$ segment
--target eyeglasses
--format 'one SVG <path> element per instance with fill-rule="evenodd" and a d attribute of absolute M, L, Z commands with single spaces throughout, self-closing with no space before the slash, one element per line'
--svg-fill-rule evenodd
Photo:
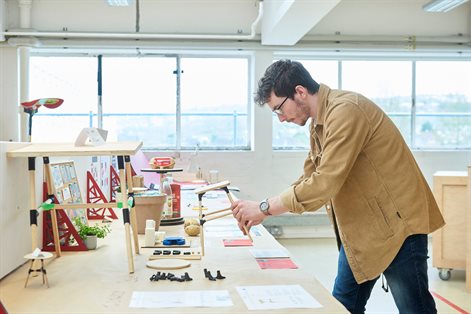
<path fill-rule="evenodd" d="M 281 109 L 282 107 L 289 97 L 288 95 L 281 103 L 281 104 L 275 107 L 272 111 L 278 115 L 282 115 L 283 113 L 282 109 Z"/>

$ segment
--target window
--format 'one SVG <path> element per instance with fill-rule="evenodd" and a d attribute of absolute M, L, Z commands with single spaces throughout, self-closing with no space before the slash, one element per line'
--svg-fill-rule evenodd
<path fill-rule="evenodd" d="M 37 142 L 74 142 L 81 129 L 92 124 L 96 125 L 96 118 L 93 114 L 97 107 L 97 88 L 96 83 L 97 63 L 96 58 L 70 57 L 45 57 L 37 56 L 30 58 L 30 100 L 41 98 L 61 98 L 65 101 L 60 107 L 51 110 L 43 106 L 39 108 L 38 113 L 33 116 L 32 141 Z"/>
<path fill-rule="evenodd" d="M 249 96 L 249 57 L 234 57 L 230 56 L 216 57 L 199 56 L 195 57 L 183 57 L 179 55 L 149 56 L 103 56 L 101 69 L 102 95 L 102 115 L 98 116 L 98 90 L 97 75 L 99 70 L 97 56 L 76 57 L 68 56 L 52 57 L 32 56 L 30 88 L 32 97 L 59 97 L 65 100 L 63 105 L 52 113 L 41 110 L 41 116 L 34 119 L 41 131 L 34 135 L 33 141 L 73 141 L 83 127 L 98 126 L 98 122 L 102 122 L 103 128 L 109 131 L 108 137 L 109 141 L 123 141 L 140 140 L 144 142 L 144 148 L 161 149 L 194 149 L 197 145 L 202 149 L 249 149 L 249 124 L 248 120 Z M 52 124 L 62 132 L 51 132 L 44 127 Z M 70 120 L 62 119 L 66 113 Z"/>
<path fill-rule="evenodd" d="M 103 128 L 109 131 L 109 137 L 111 141 L 143 141 L 145 147 L 175 147 L 176 139 L 176 81 L 173 72 L 176 68 L 175 58 L 157 57 L 103 57 L 102 67 L 103 71 Z"/>
<path fill-rule="evenodd" d="M 202 148 L 206 147 L 215 148 L 248 147 L 248 122 L 247 115 L 249 98 L 248 93 L 249 89 L 248 80 L 248 60 L 244 58 L 182 58 L 181 65 L 182 72 L 181 76 L 182 88 L 181 104 L 182 118 L 182 129 L 181 143 L 182 147 L 194 147 L 198 144 Z"/>
<path fill-rule="evenodd" d="M 272 144 L 274 149 L 307 149 L 309 146 L 309 122 L 304 126 L 302 127 L 288 123 L 281 123 L 276 114 L 272 115 L 273 122 L 272 126 L 273 134 Z M 325 84 L 332 88 L 337 88 L 338 84 L 338 62 L 330 60 L 295 60 L 301 62 L 311 75 L 316 82 Z"/>
<path fill-rule="evenodd" d="M 363 61 L 355 60 L 336 61 L 320 60 L 297 60 L 303 63 L 316 81 L 327 84 L 332 88 L 336 88 L 335 75 L 337 75 L 339 84 L 345 90 L 351 90 L 362 94 L 372 100 L 386 112 L 399 129 L 405 140 L 412 149 L 471 149 L 471 61 L 453 61 L 367 60 Z M 276 116 L 273 116 L 273 149 L 309 149 L 308 127 L 290 126 L 286 123 L 281 124 Z M 337 65 L 341 65 L 341 71 L 337 71 Z"/>
<path fill-rule="evenodd" d="M 399 129 L 405 140 L 410 146 L 411 140 L 411 119 L 412 97 L 412 63 L 409 61 L 342 61 L 342 83 L 343 89 L 357 92 L 372 100 L 385 111 L 394 122 Z"/>
<path fill-rule="evenodd" d="M 415 137 L 415 146 L 426 148 L 471 148 L 471 62 L 435 61 L 418 61 L 416 65 L 417 70 L 416 97 L 416 120 L 414 133 Z"/>

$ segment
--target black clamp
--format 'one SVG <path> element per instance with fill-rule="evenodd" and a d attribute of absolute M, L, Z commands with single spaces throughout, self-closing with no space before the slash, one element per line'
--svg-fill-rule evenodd
<path fill-rule="evenodd" d="M 180 276 L 180 277 L 175 276 L 175 274 L 171 273 L 166 274 L 165 272 L 163 273 L 161 273 L 160 271 L 150 277 L 150 281 L 168 280 L 173 281 L 183 282 L 186 281 L 192 281 L 193 279 L 189 276 L 188 272 L 185 272 L 185 274 Z"/>
<path fill-rule="evenodd" d="M 215 277 L 213 277 L 209 271 L 205 268 L 204 267 L 204 272 L 205 278 L 209 278 L 207 279 L 211 281 L 216 281 L 217 279 L 221 280 L 227 278 L 221 274 L 220 270 L 217 270 L 217 276 Z"/>

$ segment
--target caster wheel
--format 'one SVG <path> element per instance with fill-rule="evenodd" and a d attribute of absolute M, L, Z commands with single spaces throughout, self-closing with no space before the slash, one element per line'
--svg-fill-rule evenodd
<path fill-rule="evenodd" d="M 439 269 L 439 278 L 445 281 L 449 280 L 451 276 L 451 270 L 449 269 Z"/>

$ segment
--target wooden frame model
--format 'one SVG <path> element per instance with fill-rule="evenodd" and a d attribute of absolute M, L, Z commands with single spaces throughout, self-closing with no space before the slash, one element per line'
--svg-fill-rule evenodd
<path fill-rule="evenodd" d="M 59 162 L 51 163 L 50 167 L 52 182 L 51 191 L 55 196 L 59 204 L 79 204 L 83 203 L 80 189 L 75 169 L 74 161 L 63 161 Z M 77 211 L 80 209 L 71 209 L 67 210 L 67 215 L 71 218 L 78 216 L 86 218 L 85 209 L 83 208 L 81 213 Z"/>
<path fill-rule="evenodd" d="M 232 214 L 232 210 L 231 207 L 224 209 L 205 214 L 202 213 L 203 209 L 202 199 L 205 193 L 212 190 L 221 189 L 225 191 L 231 205 L 234 203 L 234 199 L 228 188 L 231 182 L 227 181 L 222 181 L 217 183 L 209 185 L 199 188 L 194 191 L 198 196 L 200 231 L 201 253 L 203 257 L 205 251 L 204 246 L 204 223 L 208 221 L 218 219 Z M 254 242 L 246 226 L 244 226 L 244 230 L 251 242 Z M 220 214 L 209 218 L 204 218 L 215 214 Z"/>

